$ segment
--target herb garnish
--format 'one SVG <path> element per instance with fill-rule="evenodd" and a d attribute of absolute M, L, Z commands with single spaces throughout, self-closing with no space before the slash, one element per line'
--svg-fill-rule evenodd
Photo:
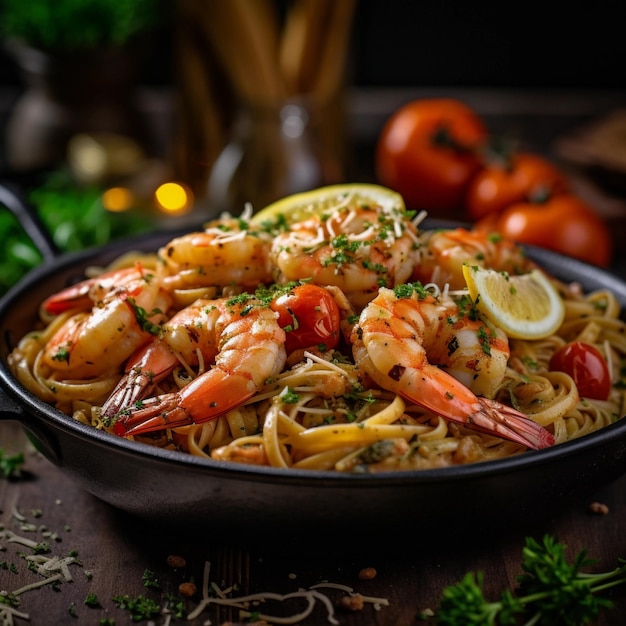
<path fill-rule="evenodd" d="M 115 603 L 120 609 L 127 610 L 131 613 L 131 620 L 135 622 L 154 617 L 160 614 L 161 610 L 159 606 L 155 601 L 140 594 L 133 598 L 128 595 L 119 595 L 112 598 Z"/>
<path fill-rule="evenodd" d="M 162 312 L 158 309 L 154 309 L 150 314 L 143 308 L 137 305 L 133 298 L 127 298 L 128 303 L 131 305 L 137 321 L 140 327 L 143 331 L 158 337 L 161 332 L 161 327 L 157 324 L 155 324 L 148 318 Z"/>
<path fill-rule="evenodd" d="M 609 609 L 614 605 L 609 599 L 596 595 L 601 591 L 626 582 L 626 560 L 619 559 L 620 566 L 611 571 L 603 573 L 582 573 L 581 569 L 592 564 L 583 549 L 570 564 L 565 557 L 565 545 L 546 534 L 541 543 L 527 536 L 522 553 L 522 568 L 525 573 L 517 577 L 519 585 L 515 594 L 509 589 L 505 589 L 498 600 L 490 602 L 483 597 L 483 572 L 468 572 L 460 582 L 445 589 L 436 614 L 438 626 L 534 626 L 584 626 L 597 617 L 603 609 Z"/>
<path fill-rule="evenodd" d="M 0 475 L 6 478 L 19 478 L 21 475 L 21 467 L 24 462 L 24 457 L 23 453 L 19 453 L 12 455 L 8 455 L 0 448 Z"/>
<path fill-rule="evenodd" d="M 160 583 L 157 577 L 155 572 L 149 569 L 145 569 L 142 578 L 145 587 L 157 589 L 160 589 L 161 587 Z"/>

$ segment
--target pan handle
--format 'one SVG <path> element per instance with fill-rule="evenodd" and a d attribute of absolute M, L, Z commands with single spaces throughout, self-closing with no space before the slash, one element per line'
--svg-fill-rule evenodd
<path fill-rule="evenodd" d="M 10 398 L 4 391 L 0 391 L 0 419 L 12 419 L 22 421 L 25 413 L 22 406 Z"/>
<path fill-rule="evenodd" d="M 0 181 L 0 204 L 4 205 L 13 215 L 18 221 L 28 236 L 43 256 L 44 261 L 49 261 L 60 255 L 60 251 L 54 242 L 48 231 L 39 218 L 34 208 L 29 204 L 15 185 Z"/>
<path fill-rule="evenodd" d="M 14 420 L 20 423 L 27 434 L 30 440 L 38 451 L 49 460 L 55 464 L 60 464 L 61 458 L 60 448 L 58 438 L 47 429 L 40 421 L 25 411 L 23 407 L 12 399 L 4 392 L 0 390 L 0 420 Z"/>

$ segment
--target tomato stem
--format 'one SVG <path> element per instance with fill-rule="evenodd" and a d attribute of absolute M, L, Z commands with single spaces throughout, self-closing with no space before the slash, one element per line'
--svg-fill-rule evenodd
<path fill-rule="evenodd" d="M 437 147 L 448 148 L 458 153 L 476 154 L 477 151 L 475 146 L 464 144 L 456 139 L 454 137 L 449 127 L 445 124 L 440 124 L 434 132 L 431 138 L 432 144 Z"/>

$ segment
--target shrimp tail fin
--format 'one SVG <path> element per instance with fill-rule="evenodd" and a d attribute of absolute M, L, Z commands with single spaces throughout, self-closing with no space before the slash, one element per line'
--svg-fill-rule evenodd
<path fill-rule="evenodd" d="M 468 426 L 486 433 L 501 436 L 507 439 L 533 449 L 542 449 L 554 445 L 555 441 L 554 436 L 546 429 L 522 413 L 508 406 L 491 399 L 479 397 L 480 410 L 471 415 L 468 422 Z"/>
<path fill-rule="evenodd" d="M 114 428 L 115 433 L 122 436 L 138 435 L 168 428 L 174 428 L 195 423 L 203 423 L 218 418 L 248 399 L 258 390 L 249 377 L 241 374 L 229 373 L 218 368 L 215 368 L 206 372 L 184 387 L 178 392 L 161 395 L 141 401 L 137 406 L 128 408 L 120 412 Z"/>
<path fill-rule="evenodd" d="M 130 407 L 149 395 L 154 389 L 158 382 L 164 379 L 174 368 L 178 362 L 177 358 L 168 348 L 164 342 L 154 341 L 140 348 L 130 357 L 126 368 L 126 372 L 102 407 L 101 415 L 106 419 L 112 419 L 125 407 Z"/>
<path fill-rule="evenodd" d="M 77 308 L 83 310 L 88 310 L 93 306 L 93 302 L 89 296 L 92 281 L 88 280 L 69 287 L 49 297 L 43 302 L 42 307 L 48 314 L 57 315 L 73 308 Z"/>
<path fill-rule="evenodd" d="M 191 424 L 194 420 L 192 415 L 183 407 L 179 406 L 179 400 L 177 392 L 154 397 L 143 401 L 135 408 L 125 410 L 120 413 L 114 427 L 115 434 L 124 437 L 149 433 L 167 428 L 175 428 Z"/>

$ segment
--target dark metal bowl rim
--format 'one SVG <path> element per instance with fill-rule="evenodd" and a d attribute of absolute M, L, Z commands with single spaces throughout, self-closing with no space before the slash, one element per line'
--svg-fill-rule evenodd
<path fill-rule="evenodd" d="M 303 483 L 328 487 L 349 485 L 357 489 L 383 486 L 457 482 L 520 471 L 586 453 L 622 439 L 626 439 L 626 420 L 621 420 L 600 430 L 571 441 L 538 451 L 530 451 L 511 457 L 464 465 L 420 470 L 389 471 L 369 474 L 343 473 L 320 470 L 303 470 L 248 465 L 202 458 L 123 439 L 80 423 L 49 405 L 21 386 L 13 376 L 5 360 L 0 359 L 0 379 L 2 391 L 15 402 L 23 412 L 22 418 L 26 425 L 31 422 L 58 429 L 98 446 L 151 461 L 190 467 L 215 475 L 229 476 L 252 481 L 270 481 L 277 484 L 294 484 Z M 55 271 L 76 266 L 78 273 L 89 261 L 96 263 L 95 259 L 112 258 L 121 251 L 146 248 L 146 244 L 154 240 L 165 238 L 164 234 L 157 233 L 125 240 L 100 248 L 64 255 L 35 269 L 0 299 L 0 320 L 8 308 L 23 294 Z M 599 275 L 617 291 L 622 305 L 626 302 L 626 283 L 602 270 L 548 251 L 529 248 L 529 255 L 539 261 L 558 267 L 565 267 L 568 272 L 592 284 Z M 21 419 L 17 410 L 15 419 Z"/>

